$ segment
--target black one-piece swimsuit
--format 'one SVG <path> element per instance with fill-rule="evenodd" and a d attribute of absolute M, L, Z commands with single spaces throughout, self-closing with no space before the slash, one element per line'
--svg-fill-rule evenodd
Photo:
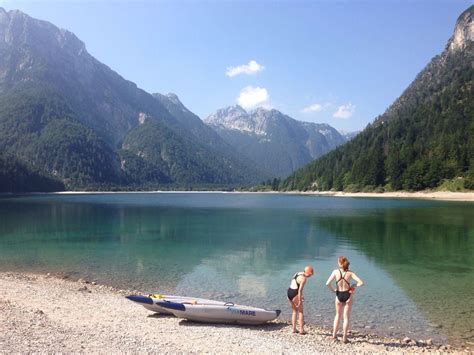
<path fill-rule="evenodd" d="M 300 274 L 302 273 L 296 273 L 293 278 L 296 282 L 298 288 L 296 289 L 292 289 L 290 286 L 287 291 L 287 296 L 290 301 L 292 301 L 298 294 L 299 289 L 300 285 L 297 280 L 297 277 L 302 275 Z"/>
<path fill-rule="evenodd" d="M 340 302 L 345 303 L 348 301 L 351 296 L 351 293 L 348 291 L 342 291 L 336 290 L 336 296 Z M 343 280 L 350 286 L 349 282 L 344 278 L 344 277 L 346 273 L 345 271 L 344 276 L 341 271 L 340 269 L 341 279 L 336 282 L 336 286 L 337 285 L 339 281 Z"/>

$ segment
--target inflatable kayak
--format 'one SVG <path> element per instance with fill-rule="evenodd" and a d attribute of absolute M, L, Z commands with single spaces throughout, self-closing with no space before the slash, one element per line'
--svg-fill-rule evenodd
<path fill-rule="evenodd" d="M 196 304 L 209 304 L 224 305 L 225 302 L 211 300 L 199 298 L 179 296 L 169 295 L 154 294 L 150 294 L 146 296 L 140 295 L 130 295 L 125 297 L 132 301 L 140 304 L 147 309 L 154 312 L 169 314 L 173 314 L 170 310 L 162 306 L 163 303 L 170 302 Z"/>
<path fill-rule="evenodd" d="M 179 318 L 183 318 L 188 320 L 211 323 L 229 323 L 253 325 L 262 324 L 276 319 L 280 314 L 281 310 L 267 310 L 260 308 L 238 305 L 231 303 L 217 304 L 182 303 L 171 301 L 158 302 L 160 306 L 167 309 Z"/>

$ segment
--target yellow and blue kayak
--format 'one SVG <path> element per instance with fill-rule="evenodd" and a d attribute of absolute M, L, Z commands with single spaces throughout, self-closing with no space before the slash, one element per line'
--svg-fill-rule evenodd
<path fill-rule="evenodd" d="M 275 320 L 280 314 L 281 310 L 270 310 L 249 306 L 240 305 L 232 303 L 192 297 L 179 296 L 155 294 L 151 294 L 146 296 L 140 295 L 134 295 L 126 296 L 127 299 L 140 304 L 150 311 L 175 315 L 176 317 L 198 322 L 215 323 L 224 323 L 254 325 L 261 324 Z"/>
<path fill-rule="evenodd" d="M 163 304 L 167 304 L 167 302 L 174 302 L 182 304 L 207 304 L 224 305 L 225 302 L 216 301 L 207 299 L 191 297 L 169 295 L 155 294 L 151 294 L 147 295 L 132 295 L 126 296 L 126 298 L 141 305 L 147 309 L 153 312 L 168 314 L 172 314 L 171 310 L 162 306 Z"/>
<path fill-rule="evenodd" d="M 215 323 L 229 323 L 234 324 L 257 325 L 269 322 L 275 320 L 280 314 L 282 310 L 268 310 L 260 308 L 229 303 L 221 304 L 215 304 L 185 303 L 170 301 L 160 302 L 160 306 L 167 309 L 177 317 L 198 322 Z"/>

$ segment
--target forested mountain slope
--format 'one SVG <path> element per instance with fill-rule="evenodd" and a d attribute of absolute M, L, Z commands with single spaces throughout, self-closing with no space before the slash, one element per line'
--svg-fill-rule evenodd
<path fill-rule="evenodd" d="M 61 180 L 68 189 L 119 186 L 165 185 L 234 184 L 251 183 L 266 177 L 253 166 L 249 166 L 238 157 L 216 147 L 207 138 L 195 134 L 194 129 L 200 125 L 202 129 L 210 131 L 201 121 L 195 121 L 191 115 L 184 117 L 175 117 L 161 100 L 142 90 L 97 60 L 88 53 L 84 44 L 73 33 L 56 27 L 50 23 L 32 18 L 19 11 L 6 11 L 0 7 L 0 152 L 13 156 L 25 166 Z M 182 120 L 193 120 L 192 124 Z"/>
<path fill-rule="evenodd" d="M 6 155 L 0 152 L 0 193 L 13 192 L 48 192 L 64 190 L 65 187 L 63 183 L 53 177 L 45 175 L 41 172 L 36 171 L 32 168 L 19 161 L 14 156 Z"/>
<path fill-rule="evenodd" d="M 465 188 L 474 189 L 474 35 L 474 6 L 470 6 L 458 19 L 454 33 L 443 52 L 432 60 L 397 100 L 379 117 L 354 139 L 289 176 L 279 187 L 284 190 L 345 190 L 372 189 L 378 187 L 396 190 L 419 190 L 438 187 L 444 179 L 463 178 Z"/>

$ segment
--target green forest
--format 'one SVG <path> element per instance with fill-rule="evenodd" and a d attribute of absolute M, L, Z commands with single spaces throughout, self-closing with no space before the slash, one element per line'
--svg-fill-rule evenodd
<path fill-rule="evenodd" d="M 7 72 L 0 83 L 0 188 L 2 192 L 68 190 L 96 190 L 230 188 L 246 189 L 248 185 L 269 177 L 262 159 L 250 161 L 224 141 L 213 141 L 217 136 L 179 102 L 175 103 L 158 95 L 154 98 L 92 58 L 93 69 L 102 75 L 91 76 L 91 81 L 81 80 L 85 66 L 71 76 L 69 59 L 77 55 L 60 46 L 53 62 L 37 48 L 21 41 L 19 36 L 19 44 L 4 47 L 0 61 Z M 474 42 L 468 39 L 458 48 L 451 47 L 452 42 L 422 70 L 411 84 L 395 102 L 353 139 L 295 172 L 285 179 L 276 178 L 265 181 L 253 190 L 294 191 L 316 190 L 323 191 L 411 191 L 446 188 L 457 190 L 474 190 Z M 282 142 L 264 154 L 283 162 L 288 158 L 288 142 Z M 470 6 L 460 18 L 472 19 L 474 6 Z M 31 59 L 33 64 L 20 70 L 18 65 Z M 44 28 L 43 38 L 51 39 L 49 29 Z M 25 21 L 35 21 L 24 16 Z"/>
<path fill-rule="evenodd" d="M 384 191 L 405 190 L 412 191 L 436 188 L 447 181 L 456 179 L 462 182 L 460 188 L 474 190 L 474 69 L 472 65 L 473 45 L 471 41 L 466 49 L 453 54 L 445 54 L 435 57 L 395 104 L 351 141 L 297 171 L 282 182 L 279 186 L 279 190 L 362 191 Z"/>
<path fill-rule="evenodd" d="M 29 87 L 13 90 L 0 96 L 0 152 L 4 156 L 15 157 L 14 163 L 2 171 L 2 181 L 14 180 L 14 173 L 24 171 L 18 177 L 19 185 L 2 184 L 2 191 L 36 191 L 38 185 L 32 180 L 30 189 L 26 180 L 35 176 L 53 176 L 62 181 L 61 185 L 50 185 L 60 189 L 89 190 L 169 189 L 185 186 L 189 187 L 235 185 L 237 180 L 243 181 L 248 177 L 243 169 L 228 170 L 229 163 L 223 157 L 219 162 L 215 155 L 197 142 L 186 141 L 169 127 L 152 119 L 132 129 L 122 143 L 126 149 L 114 148 L 101 136 L 81 122 L 80 115 L 84 115 L 85 110 L 79 111 L 71 109 L 67 99 L 53 89 Z M 9 160 L 3 159 L 3 165 Z M 13 190 L 8 189 L 17 185 Z"/>
<path fill-rule="evenodd" d="M 30 167 L 19 161 L 14 157 L 8 154 L 0 153 L 0 193 L 11 192 L 44 192 L 61 191 L 65 189 L 64 184 L 59 180 L 45 174 Z"/>
<path fill-rule="evenodd" d="M 96 133 L 79 122 L 75 114 L 60 95 L 46 89 L 29 88 L 15 91 L 0 97 L 0 152 L 16 157 L 16 161 L 20 162 L 24 168 L 42 172 L 46 176 L 51 173 L 61 179 L 68 186 L 84 187 L 96 181 L 115 183 L 120 182 L 117 173 L 119 162 L 114 153 L 108 146 Z"/>

